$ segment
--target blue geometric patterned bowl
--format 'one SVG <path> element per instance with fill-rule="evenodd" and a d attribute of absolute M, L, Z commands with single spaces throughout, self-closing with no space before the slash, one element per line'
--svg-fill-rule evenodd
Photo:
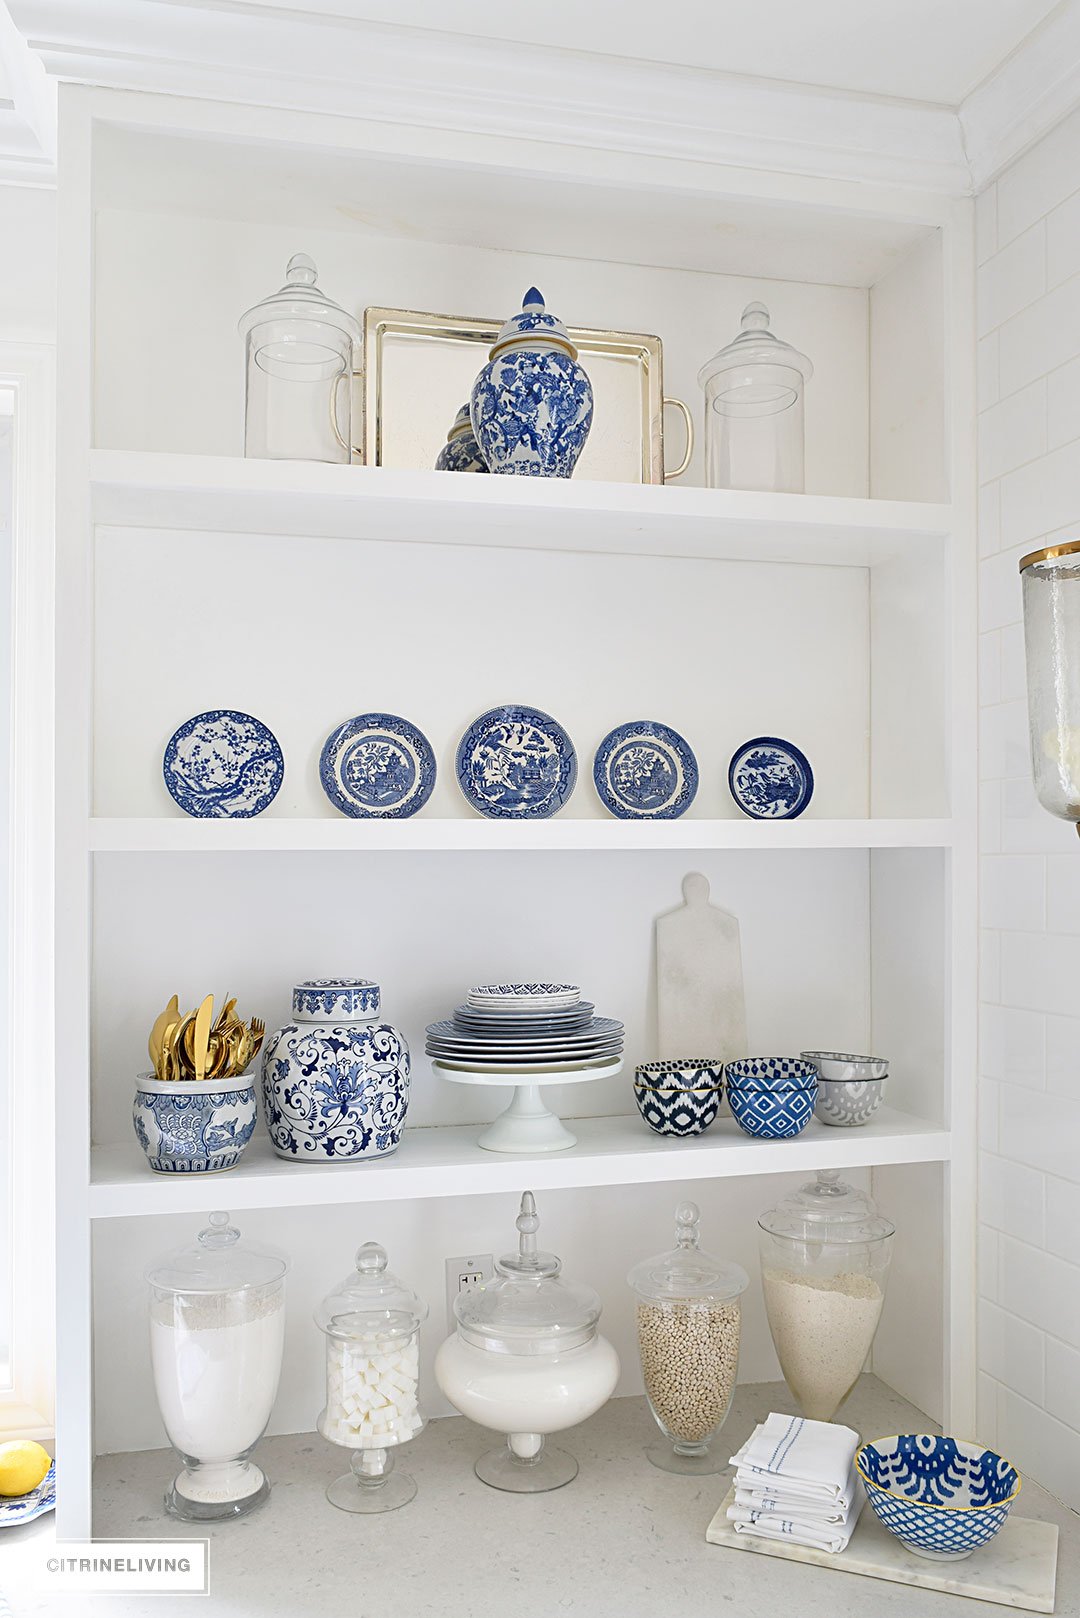
<path fill-rule="evenodd" d="M 655 1133 L 666 1136 L 686 1137 L 700 1134 L 714 1122 L 718 1114 L 722 1098 L 722 1088 L 719 1082 L 711 1088 L 692 1090 L 684 1088 L 663 1088 L 634 1081 L 634 1092 L 639 1112 L 644 1120 Z"/>
<path fill-rule="evenodd" d="M 915 1554 L 931 1560 L 959 1560 L 990 1540 L 1003 1524 L 1022 1484 L 1016 1469 L 994 1452 L 961 1440 L 939 1435 L 901 1435 L 881 1438 L 863 1445 L 856 1455 L 856 1465 L 872 1509 L 884 1526 Z"/>
<path fill-rule="evenodd" d="M 803 1058 L 767 1056 L 747 1058 L 728 1062 L 725 1067 L 725 1079 L 728 1087 L 743 1090 L 765 1090 L 815 1087 L 818 1080 L 818 1072 L 814 1063 Z"/>
<path fill-rule="evenodd" d="M 732 1113 L 742 1131 L 754 1137 L 777 1139 L 794 1137 L 801 1133 L 812 1117 L 816 1095 L 816 1084 L 798 1087 L 763 1089 L 735 1089 L 729 1084 L 727 1088 L 727 1096 Z"/>

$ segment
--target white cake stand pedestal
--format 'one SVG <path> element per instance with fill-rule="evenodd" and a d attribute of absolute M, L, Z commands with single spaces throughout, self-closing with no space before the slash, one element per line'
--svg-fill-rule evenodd
<path fill-rule="evenodd" d="M 578 1139 L 546 1105 L 540 1088 L 544 1084 L 578 1084 L 610 1077 L 621 1071 L 623 1061 L 620 1057 L 594 1066 L 568 1067 L 565 1071 L 548 1069 L 525 1070 L 518 1069 L 486 1071 L 447 1065 L 433 1059 L 432 1070 L 438 1076 L 452 1083 L 512 1088 L 513 1092 L 509 1105 L 478 1137 L 478 1146 L 493 1152 L 530 1154 L 563 1150 L 575 1145 Z"/>

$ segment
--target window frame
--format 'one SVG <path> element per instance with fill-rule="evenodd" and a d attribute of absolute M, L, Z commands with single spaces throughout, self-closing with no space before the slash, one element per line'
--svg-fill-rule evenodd
<path fill-rule="evenodd" d="M 0 1187 L 7 1179 L 12 1211 L 12 1291 L 11 1386 L 0 1390 L 0 1437 L 50 1438 L 53 1432 L 55 1375 L 54 1016 L 53 953 L 54 921 L 54 587 L 55 349 L 51 344 L 0 341 L 0 385 L 15 394 L 12 466 L 11 790 L 8 859 L 10 882 L 10 1021 L 0 1043 L 0 1056 L 11 1074 L 10 1139 L 13 1147 L 10 1176 L 0 1167 Z"/>

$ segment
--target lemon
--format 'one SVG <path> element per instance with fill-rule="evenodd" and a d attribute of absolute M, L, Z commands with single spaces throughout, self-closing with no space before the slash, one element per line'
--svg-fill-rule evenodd
<path fill-rule="evenodd" d="M 0 1497 L 14 1497 L 24 1495 L 37 1488 L 45 1477 L 51 1464 L 51 1457 L 41 1445 L 31 1440 L 20 1440 L 0 1444 Z"/>

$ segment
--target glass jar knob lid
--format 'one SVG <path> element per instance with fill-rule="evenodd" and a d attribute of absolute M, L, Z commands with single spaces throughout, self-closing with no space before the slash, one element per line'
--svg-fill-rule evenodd
<path fill-rule="evenodd" d="M 753 300 L 745 306 L 740 319 L 740 331 L 733 341 L 717 352 L 700 370 L 698 380 L 703 388 L 717 373 L 737 367 L 749 367 L 758 365 L 781 366 L 800 373 L 804 383 L 813 376 L 813 365 L 808 357 L 778 337 L 770 328 L 770 315 L 766 304 Z"/>
<path fill-rule="evenodd" d="M 344 1337 L 376 1331 L 386 1334 L 411 1333 L 427 1318 L 428 1307 L 413 1290 L 389 1270 L 386 1250 L 378 1242 L 366 1242 L 357 1250 L 354 1267 L 323 1300 L 315 1312 L 315 1323 L 330 1335 Z"/>
<path fill-rule="evenodd" d="M 324 293 L 318 286 L 316 265 L 308 254 L 296 253 L 288 260 L 285 282 L 279 289 L 246 311 L 239 321 L 239 331 L 244 334 L 254 327 L 267 322 L 293 319 L 322 321 L 345 333 L 355 342 L 360 342 L 360 325 L 351 314 Z"/>
<path fill-rule="evenodd" d="M 227 1211 L 216 1211 L 209 1214 L 208 1223 L 198 1234 L 194 1243 L 167 1256 L 146 1271 L 146 1281 L 159 1290 L 179 1293 L 206 1294 L 233 1292 L 270 1285 L 280 1280 L 287 1271 L 287 1261 L 279 1255 L 244 1242 L 239 1229 L 232 1225 Z"/>
<path fill-rule="evenodd" d="M 888 1218 L 880 1214 L 872 1196 L 839 1179 L 838 1170 L 820 1170 L 814 1181 L 809 1181 L 762 1215 L 758 1221 L 760 1228 L 770 1234 L 797 1240 L 809 1239 L 819 1242 L 862 1242 L 880 1240 L 893 1235 L 896 1227 Z"/>
<path fill-rule="evenodd" d="M 700 1210 L 695 1203 L 686 1201 L 676 1207 L 676 1243 L 674 1248 L 640 1262 L 628 1273 L 628 1284 L 643 1298 L 655 1301 L 699 1300 L 724 1301 L 740 1296 L 749 1284 L 749 1277 L 739 1264 L 706 1253 L 699 1246 Z"/>

